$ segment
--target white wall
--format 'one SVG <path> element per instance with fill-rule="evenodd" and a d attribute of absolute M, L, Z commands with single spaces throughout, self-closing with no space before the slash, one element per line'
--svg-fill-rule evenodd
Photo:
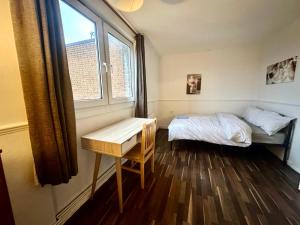
<path fill-rule="evenodd" d="M 212 113 L 218 111 L 225 111 L 229 112 L 240 113 L 245 106 L 257 99 L 257 92 L 255 88 L 257 81 L 256 77 L 259 71 L 260 59 L 259 48 L 251 46 L 248 47 L 216 50 L 197 53 L 170 55 L 162 56 L 161 63 L 160 92 L 160 122 L 161 126 L 166 127 L 173 116 L 182 113 Z M 193 73 L 202 73 L 202 85 L 200 95 L 186 95 L 186 83 L 187 75 Z"/>
<path fill-rule="evenodd" d="M 284 114 L 296 117 L 300 120 L 300 64 L 298 59 L 295 80 L 295 82 L 270 85 L 265 85 L 265 80 L 266 68 L 267 66 L 281 61 L 294 56 L 300 56 L 300 18 L 283 29 L 273 34 L 264 42 L 262 50 L 262 65 L 260 74 L 258 91 L 259 95 L 259 105 L 264 108 L 274 110 Z M 288 164 L 300 173 L 300 128 L 298 120 L 293 140 L 291 152 Z M 282 157 L 282 154 L 278 155 Z"/>
<path fill-rule="evenodd" d="M 80 148 L 80 136 L 89 132 L 125 118 L 133 116 L 134 105 L 132 103 L 118 104 L 93 108 L 76 110 L 78 146 L 78 156 L 79 172 L 77 176 L 72 178 L 69 183 L 56 186 L 49 186 L 42 187 L 34 185 L 33 166 L 33 161 L 27 123 L 19 70 L 10 14 L 9 5 L 9 0 L 0 1 L 0 26 L 2 30 L 0 37 L 0 133 L 0 147 L 3 151 L 2 157 L 15 219 L 17 225 L 50 225 L 55 223 L 57 214 L 89 186 L 91 185 L 94 162 L 94 154 Z M 147 73 L 149 108 L 149 115 L 157 115 L 157 102 L 159 94 L 157 84 L 159 69 L 159 57 L 147 38 L 145 42 L 146 47 Z M 117 27 L 126 32 L 130 32 L 128 28 L 122 26 L 121 22 L 110 12 L 106 8 L 105 16 Z M 99 177 L 113 164 L 113 159 L 105 156 L 102 160 Z M 104 4 L 99 1 L 93 1 L 97 4 Z"/>
<path fill-rule="evenodd" d="M 150 41 L 150 40 L 145 37 L 145 50 L 146 54 L 145 57 L 146 65 L 147 87 L 148 112 L 149 117 L 157 117 L 158 115 L 159 94 L 160 94 L 159 86 L 160 62 L 160 57 L 155 49 L 152 45 Z"/>

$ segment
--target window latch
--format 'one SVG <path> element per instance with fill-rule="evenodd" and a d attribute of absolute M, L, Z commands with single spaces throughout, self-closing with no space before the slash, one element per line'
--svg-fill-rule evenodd
<path fill-rule="evenodd" d="M 108 72 L 107 63 L 104 62 L 103 65 L 105 68 L 105 72 L 107 73 Z"/>

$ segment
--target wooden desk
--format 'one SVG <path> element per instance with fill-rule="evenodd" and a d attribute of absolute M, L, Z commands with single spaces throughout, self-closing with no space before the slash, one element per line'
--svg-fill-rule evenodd
<path fill-rule="evenodd" d="M 122 156 L 123 156 L 138 143 L 138 135 L 142 130 L 143 124 L 153 122 L 155 119 L 134 118 L 130 118 L 88 134 L 81 137 L 81 142 L 82 148 L 93 151 L 96 153 L 95 165 L 92 184 L 91 199 L 93 198 L 95 190 L 101 159 L 101 154 L 109 155 L 115 158 L 115 162 L 117 179 L 118 191 L 119 203 L 119 207 L 121 214 L 123 211 L 122 180 L 121 161 Z"/>

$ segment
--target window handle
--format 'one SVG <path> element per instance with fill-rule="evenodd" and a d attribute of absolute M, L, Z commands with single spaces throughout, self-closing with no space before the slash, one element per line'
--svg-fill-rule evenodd
<path fill-rule="evenodd" d="M 105 72 L 107 73 L 108 72 L 107 63 L 103 62 L 103 66 L 105 67 Z"/>

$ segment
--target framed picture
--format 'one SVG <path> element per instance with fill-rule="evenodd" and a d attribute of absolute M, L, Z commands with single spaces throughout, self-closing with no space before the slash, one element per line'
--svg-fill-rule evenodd
<path fill-rule="evenodd" d="M 274 84 L 290 82 L 293 82 L 295 78 L 295 74 L 297 61 L 297 55 L 296 57 L 290 58 L 281 62 L 271 65 L 267 67 L 266 82 L 267 85 Z"/>
<path fill-rule="evenodd" d="M 187 94 L 200 94 L 201 88 L 201 74 L 188 74 L 187 76 L 186 93 Z"/>

